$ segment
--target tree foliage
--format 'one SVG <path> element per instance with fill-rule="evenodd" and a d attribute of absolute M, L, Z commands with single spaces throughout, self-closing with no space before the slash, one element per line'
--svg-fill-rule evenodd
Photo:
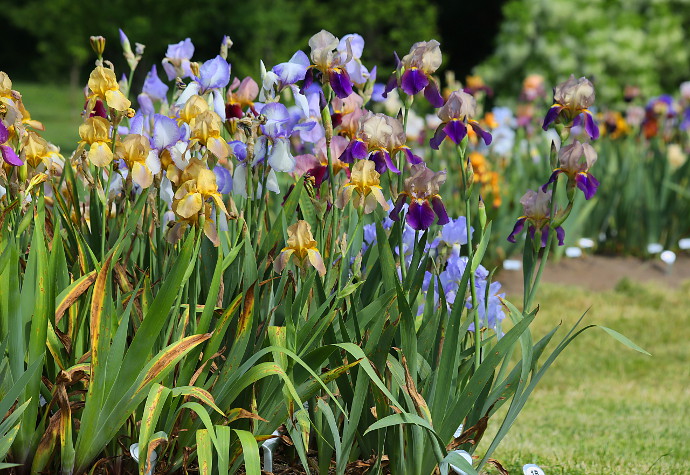
<path fill-rule="evenodd" d="M 638 85 L 646 96 L 675 89 L 681 81 L 688 79 L 690 59 L 686 45 L 689 38 L 690 4 L 677 0 L 659 0 L 652 2 L 645 0 L 511 0 L 504 7 L 504 21 L 496 41 L 496 48 L 492 57 L 475 70 L 501 94 L 516 96 L 523 78 L 532 72 L 545 75 L 548 84 L 555 84 L 566 79 L 571 74 L 590 77 L 595 81 L 598 95 L 605 102 L 621 100 L 625 84 Z"/>
<path fill-rule="evenodd" d="M 92 56 L 88 40 L 89 35 L 101 35 L 107 38 L 106 57 L 120 60 L 118 28 L 122 28 L 131 40 L 146 45 L 145 61 L 160 61 L 169 43 L 176 43 L 187 37 L 192 38 L 196 49 L 193 59 L 203 61 L 216 55 L 223 35 L 229 35 L 234 42 L 230 57 L 236 75 L 259 74 L 258 57 L 269 67 L 289 59 L 296 49 L 306 49 L 309 37 L 323 28 L 339 36 L 356 32 L 365 37 L 366 45 L 363 59 L 369 65 L 386 65 L 385 72 L 393 67 L 393 49 L 404 54 L 414 42 L 437 37 L 436 5 L 422 0 L 389 0 L 373 2 L 341 2 L 314 0 L 258 0 L 251 2 L 208 0 L 199 6 L 177 0 L 162 2 L 155 0 L 121 0 L 82 2 L 67 0 L 25 0 L 19 3 L 0 0 L 0 18 L 16 32 L 35 44 L 35 53 L 25 42 L 12 52 L 0 53 L 0 63 L 18 68 L 20 77 L 30 70 L 33 78 L 65 80 L 69 68 L 81 68 Z"/>

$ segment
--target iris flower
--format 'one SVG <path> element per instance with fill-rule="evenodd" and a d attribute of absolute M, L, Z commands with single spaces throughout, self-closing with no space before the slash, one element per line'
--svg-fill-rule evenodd
<path fill-rule="evenodd" d="M 194 46 L 189 37 L 179 43 L 169 45 L 166 52 L 166 56 L 162 62 L 163 67 L 167 75 L 169 81 L 173 80 L 177 77 L 184 78 L 193 76 L 190 64 L 190 60 L 194 52 Z"/>
<path fill-rule="evenodd" d="M 97 66 L 91 73 L 89 79 L 88 86 L 91 91 L 90 99 L 94 100 L 97 98 L 102 100 L 111 108 L 122 112 L 127 110 L 131 105 L 131 103 L 120 90 L 120 88 L 113 70 L 102 66 Z"/>
<path fill-rule="evenodd" d="M 259 98 L 262 101 L 272 99 L 280 94 L 283 90 L 299 81 L 304 80 L 308 69 L 310 68 L 310 63 L 309 58 L 303 51 L 299 50 L 293 55 L 289 61 L 274 66 L 271 70 L 266 72 L 263 62 L 261 62 L 262 74 L 262 88 Z"/>
<path fill-rule="evenodd" d="M 583 116 L 584 122 L 584 128 L 592 140 L 599 138 L 599 129 L 594 121 L 593 114 L 587 109 L 594 103 L 595 97 L 595 92 L 592 83 L 584 77 L 577 79 L 572 74 L 566 82 L 560 84 L 554 88 L 554 103 L 546 114 L 542 128 L 546 131 L 551 123 L 563 121 L 570 124 L 576 117 Z"/>
<path fill-rule="evenodd" d="M 315 80 L 315 72 L 319 71 L 330 85 L 338 98 L 347 98 L 353 91 L 353 85 L 349 74 L 346 68 L 348 64 L 352 59 L 351 41 L 348 39 L 345 46 L 347 51 L 344 55 L 338 48 L 340 43 L 339 39 L 326 30 L 321 30 L 320 32 L 312 36 L 309 41 L 309 45 L 311 48 L 311 60 L 313 65 L 306 71 L 304 87 L 305 89 Z"/>
<path fill-rule="evenodd" d="M 155 111 L 153 101 L 159 101 L 163 103 L 167 103 L 167 93 L 169 88 L 166 84 L 162 82 L 157 73 L 156 65 L 153 65 L 150 71 L 147 73 L 142 90 L 142 93 L 138 95 L 138 100 L 142 113 L 146 115 L 152 115 Z"/>
<path fill-rule="evenodd" d="M 355 207 L 363 207 L 365 215 L 371 212 L 376 208 L 377 203 L 381 205 L 383 209 L 387 211 L 389 207 L 382 192 L 382 188 L 380 185 L 380 174 L 374 169 L 375 163 L 367 160 L 358 161 L 352 168 L 350 180 L 341 188 L 336 201 L 336 206 L 342 210 L 350 200 L 355 191 L 359 197 Z"/>
<path fill-rule="evenodd" d="M 472 118 L 476 112 L 476 101 L 474 97 L 469 94 L 462 91 L 455 91 L 450 94 L 448 99 L 438 112 L 438 116 L 442 122 L 437 128 L 433 137 L 430 141 L 430 145 L 433 149 L 438 150 L 443 140 L 447 137 L 456 144 L 460 144 L 467 134 L 467 125 L 471 126 L 475 133 L 482 138 L 486 145 L 490 144 L 492 140 L 491 134 L 483 130 L 477 121 Z"/>
<path fill-rule="evenodd" d="M 288 109 L 283 104 L 277 103 L 270 103 L 263 106 L 260 110 L 261 115 L 266 118 L 266 122 L 261 125 L 261 130 L 264 135 L 257 140 L 257 148 L 263 148 L 268 155 L 268 163 L 275 170 L 281 172 L 293 172 L 296 163 L 295 159 L 290 150 L 290 143 L 289 139 L 296 130 L 311 130 L 316 124 L 312 121 L 293 125 L 291 119 Z M 253 165 L 255 165 L 265 158 L 262 153 L 255 153 L 255 159 Z"/>
<path fill-rule="evenodd" d="M 224 159 L 228 157 L 230 153 L 230 149 L 226 141 L 221 137 L 222 119 L 214 111 L 208 110 L 195 116 L 190 123 L 190 146 L 197 142 L 202 144 L 216 156 L 220 159 Z"/>
<path fill-rule="evenodd" d="M 529 190 L 523 196 L 520 201 L 523 206 L 524 214 L 518 218 L 513 230 L 507 239 L 509 242 L 516 243 L 515 236 L 522 231 L 526 223 L 528 224 L 528 232 L 533 239 L 537 231 L 541 231 L 541 246 L 545 247 L 547 242 L 549 230 L 551 206 L 552 190 L 545 191 L 540 187 L 537 191 Z M 559 245 L 563 245 L 565 232 L 561 226 L 557 226 L 556 231 Z"/>
<path fill-rule="evenodd" d="M 440 186 L 446 181 L 446 171 L 434 172 L 427 168 L 424 163 L 412 165 L 412 176 L 405 179 L 404 189 L 397 198 L 394 208 L 390 214 L 390 218 L 395 221 L 400 220 L 399 213 L 409 197 L 410 202 L 407 214 L 407 222 L 414 230 L 427 230 L 433 223 L 436 215 L 438 219 L 437 224 L 444 225 L 448 223 L 449 219 L 444 205 L 439 194 Z"/>
<path fill-rule="evenodd" d="M 341 162 L 353 163 L 355 159 L 368 159 L 375 162 L 377 173 L 383 173 L 388 169 L 399 175 L 400 171 L 393 163 L 393 159 L 398 152 L 404 153 L 408 162 L 413 165 L 422 163 L 422 159 L 414 154 L 406 144 L 406 136 L 400 121 L 387 115 L 379 113 L 375 114 L 370 113 L 360 119 L 360 127 L 356 135 L 340 157 Z"/>
<path fill-rule="evenodd" d="M 435 107 L 441 107 L 443 103 L 443 98 L 440 94 L 438 86 L 432 76 L 442 63 L 442 57 L 439 41 L 431 40 L 427 42 L 418 42 L 411 47 L 410 51 L 398 64 L 396 72 L 392 75 L 387 84 L 384 93 L 384 97 L 392 90 L 398 87 L 409 96 L 413 96 L 422 91 L 426 99 Z"/>
<path fill-rule="evenodd" d="M 10 138 L 10 134 L 8 129 L 0 119 L 0 154 L 4 162 L 14 166 L 20 166 L 24 163 L 17 155 L 13 147 L 7 144 Z"/>
<path fill-rule="evenodd" d="M 283 248 L 280 254 L 274 263 L 274 271 L 281 273 L 291 259 L 302 269 L 306 261 L 317 270 L 322 277 L 326 274 L 325 266 L 321 255 L 317 247 L 317 242 L 314 240 L 309 223 L 303 220 L 299 220 L 298 222 L 288 227 L 287 232 L 288 233 L 287 246 Z"/>
<path fill-rule="evenodd" d="M 576 140 L 570 145 L 561 148 L 558 155 L 560 167 L 555 169 L 548 181 L 541 189 L 545 191 L 549 184 L 553 183 L 557 179 L 558 175 L 562 173 L 568 176 L 570 186 L 577 186 L 584 194 L 588 201 L 596 192 L 599 185 L 598 180 L 588 171 L 597 160 L 597 153 L 590 144 L 586 143 L 583 144 Z"/>
<path fill-rule="evenodd" d="M 47 141 L 37 134 L 36 132 L 29 130 L 23 138 L 20 159 L 25 162 L 27 162 L 34 168 L 44 161 L 49 162 L 49 157 L 52 152 Z"/>
<path fill-rule="evenodd" d="M 94 116 L 86 119 L 79 127 L 79 134 L 81 139 L 80 148 L 86 145 L 90 145 L 88 156 L 89 160 L 95 165 L 100 167 L 104 167 L 109 165 L 113 158 L 113 153 L 109 144 L 111 143 L 110 134 L 111 123 L 100 116 Z"/>
<path fill-rule="evenodd" d="M 203 168 L 198 170 L 196 178 L 184 182 L 174 194 L 173 211 L 183 218 L 187 219 L 199 213 L 202 209 L 204 203 L 209 197 L 213 200 L 218 208 L 225 214 L 228 215 L 227 210 L 218 189 L 216 180 L 216 176 L 213 171 Z"/>
<path fill-rule="evenodd" d="M 149 139 L 143 135 L 135 134 L 128 134 L 116 146 L 116 153 L 118 157 L 124 160 L 131 174 L 132 181 L 142 188 L 147 188 L 152 185 L 154 175 L 160 172 L 161 167 L 161 163 L 155 151 L 151 149 Z"/>
<path fill-rule="evenodd" d="M 238 78 L 234 78 L 226 94 L 226 119 L 235 118 L 242 118 L 244 115 L 243 109 L 247 107 L 254 110 L 254 102 L 259 92 L 257 83 L 250 77 L 245 77 L 241 82 Z"/>
<path fill-rule="evenodd" d="M 207 94 L 211 96 L 214 111 L 220 116 L 223 122 L 226 118 L 225 105 L 223 97 L 220 90 L 229 84 L 231 67 L 227 61 L 219 55 L 214 59 L 204 62 L 199 68 L 199 76 L 193 75 L 193 81 L 188 84 L 176 102 L 177 105 L 185 104 L 190 98 L 196 95 L 203 96 Z"/>

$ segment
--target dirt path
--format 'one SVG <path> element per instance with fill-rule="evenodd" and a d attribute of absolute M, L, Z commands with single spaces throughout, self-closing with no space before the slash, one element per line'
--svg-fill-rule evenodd
<path fill-rule="evenodd" d="M 664 286 L 677 287 L 685 281 L 690 280 L 690 256 L 679 256 L 671 268 L 660 260 L 643 260 L 636 258 L 628 257 L 584 256 L 577 258 L 563 258 L 560 262 L 548 264 L 541 281 L 546 282 L 585 287 L 591 290 L 609 290 L 614 288 L 622 279 L 627 278 L 636 282 L 652 282 Z M 512 271 L 501 269 L 496 278 L 502 285 L 502 290 L 513 295 L 522 293 L 522 270 Z"/>

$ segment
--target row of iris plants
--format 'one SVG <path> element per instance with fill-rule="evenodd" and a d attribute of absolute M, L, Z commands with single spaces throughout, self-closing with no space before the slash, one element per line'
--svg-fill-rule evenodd
<path fill-rule="evenodd" d="M 598 120 L 599 138 L 596 149 L 605 160 L 596 166 L 596 176 L 608 185 L 597 193 L 575 204 L 577 217 L 563 225 L 566 230 L 565 246 L 593 247 L 599 253 L 648 257 L 666 249 L 675 251 L 688 249 L 690 233 L 690 195 L 688 191 L 690 168 L 687 158 L 690 151 L 690 83 L 683 83 L 676 98 L 666 95 L 643 100 L 639 88 L 626 87 L 626 102 L 618 106 L 592 106 L 591 113 Z M 552 161 L 550 147 L 554 141 L 560 144 L 560 133 L 549 125 L 540 111 L 548 105 L 543 79 L 536 74 L 525 78 L 522 92 L 514 105 L 487 107 L 495 101 L 492 90 L 478 77 L 468 77 L 463 86 L 449 76 L 447 83 L 474 96 L 478 104 L 479 122 L 493 135 L 493 142 L 488 146 L 471 137 L 473 144 L 470 159 L 495 229 L 501 230 L 490 243 L 486 258 L 497 265 L 516 251 L 502 237 L 511 227 L 526 185 L 534 188 L 541 182 L 545 168 L 560 166 Z M 438 118 L 413 111 L 411 115 L 410 139 L 420 143 L 433 131 Z M 580 140 L 588 140 L 588 132 L 577 122 L 571 129 L 571 135 Z M 457 193 L 447 197 L 454 207 L 459 202 Z"/>
<path fill-rule="evenodd" d="M 500 240 L 522 241 L 525 291 L 518 306 L 506 301 L 492 269 L 481 264 L 496 236 L 471 159 L 477 138 L 489 145 L 494 138 L 477 120 L 477 100 L 463 89 L 442 94 L 434 74 L 442 61 L 439 42 L 415 43 L 383 85 L 361 61 L 364 39 L 355 33 L 339 39 L 323 30 L 309 40 L 310 54 L 299 51 L 288 61 L 262 70 L 260 81 L 232 76 L 228 57 L 232 41 L 224 37 L 217 57 L 197 63 L 190 39 L 170 46 L 162 65 L 167 84 L 154 67 L 146 74 L 134 111 L 131 86 L 144 49 L 121 33 L 121 43 L 130 71 L 120 79 L 104 55 L 105 39 L 90 38 L 98 59 L 88 81 L 79 145 L 68 159 L 40 135 L 42 124 L 31 117 L 6 73 L 0 73 L 0 171 L 0 468 L 17 473 L 261 473 L 261 459 L 279 439 L 283 452 L 307 473 L 346 473 L 351 464 L 399 474 L 477 473 L 489 463 L 501 466 L 492 456 L 541 378 L 564 348 L 588 326 L 573 328 L 556 343 L 557 329 L 535 339 L 529 327 L 538 313 L 537 288 L 551 248 L 564 240 L 564 226 L 583 197 L 592 198 L 599 184 L 589 171 L 597 156 L 591 144 L 571 138 L 572 126 L 579 120 L 592 140 L 599 131 L 588 108 L 595 99 L 590 81 L 572 78 L 557 87 L 544 124 L 558 130 L 541 181 L 520 200 L 524 209 Z M 435 133 L 423 144 L 407 141 L 413 105 L 420 103 L 438 117 Z M 498 428 L 486 451 L 475 451 L 490 422 Z M 377 104 L 387 95 L 398 95 L 400 107 L 388 114 Z M 629 347 L 643 351 L 613 329 L 603 329 Z"/>

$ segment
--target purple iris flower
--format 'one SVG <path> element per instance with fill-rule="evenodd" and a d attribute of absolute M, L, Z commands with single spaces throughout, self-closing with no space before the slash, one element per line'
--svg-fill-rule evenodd
<path fill-rule="evenodd" d="M 352 60 L 352 37 L 345 39 L 345 54 L 338 49 L 340 42 L 335 36 L 325 30 L 324 29 L 310 38 L 309 45 L 311 48 L 311 59 L 314 66 L 310 66 L 306 73 L 304 83 L 305 88 L 311 85 L 317 78 L 316 72 L 320 73 L 320 78 L 329 83 L 334 92 L 339 98 L 343 99 L 349 96 L 353 92 L 352 81 L 346 68 L 348 63 Z"/>
<path fill-rule="evenodd" d="M 588 108 L 594 103 L 595 97 L 594 87 L 590 81 L 584 77 L 577 79 L 572 74 L 567 81 L 558 85 L 554 90 L 554 103 L 549 110 L 546 115 L 542 126 L 543 130 L 547 130 L 551 123 L 562 121 L 569 124 L 577 117 L 582 115 L 584 120 L 584 128 L 592 140 L 599 138 L 599 128 L 595 122 L 592 114 Z"/>
<path fill-rule="evenodd" d="M 176 120 L 160 114 L 156 114 L 154 117 L 153 128 L 151 139 L 151 147 L 159 152 L 172 146 L 184 138 L 184 129 L 178 125 Z"/>
<path fill-rule="evenodd" d="M 528 190 L 519 202 L 523 205 L 524 214 L 518 218 L 514 227 L 507 239 L 510 242 L 515 243 L 517 234 L 521 232 L 526 224 L 528 225 L 528 233 L 533 240 L 537 232 L 541 232 L 541 246 L 545 247 L 548 241 L 548 236 L 550 229 L 550 221 L 552 190 L 545 191 L 541 186 L 536 191 Z M 556 233 L 559 244 L 563 246 L 565 233 L 564 229 L 560 225 L 556 229 Z"/>
<path fill-rule="evenodd" d="M 419 42 L 414 44 L 407 55 L 400 61 L 396 53 L 396 70 L 387 83 L 384 93 L 384 97 L 398 86 L 406 95 L 413 96 L 423 91 L 426 99 L 435 107 L 441 107 L 444 102 L 443 98 L 440 94 L 438 85 L 431 75 L 441 66 L 442 56 L 439 43 L 434 39 L 427 42 Z M 403 71 L 401 76 L 399 71 Z"/>
<path fill-rule="evenodd" d="M 172 81 L 177 77 L 184 78 L 193 76 L 190 65 L 190 60 L 194 52 L 194 47 L 190 38 L 186 38 L 185 40 L 178 43 L 169 45 L 165 56 L 166 56 L 162 63 L 164 69 L 167 75 L 168 80 Z"/>
<path fill-rule="evenodd" d="M 273 67 L 272 72 L 277 76 L 279 86 L 278 90 L 280 91 L 286 87 L 304 79 L 307 71 L 310 65 L 309 58 L 303 51 L 298 50 L 291 58 L 288 62 L 281 63 Z"/>
<path fill-rule="evenodd" d="M 488 145 L 492 142 L 492 137 L 490 133 L 483 130 L 477 121 L 472 118 L 476 113 L 476 99 L 463 91 L 453 91 L 446 102 L 437 113 L 442 122 L 437 128 L 432 139 L 430 141 L 430 146 L 434 149 L 438 150 L 441 144 L 446 137 L 456 144 L 460 144 L 467 135 L 467 125 L 471 126 L 477 135 Z"/>
<path fill-rule="evenodd" d="M 268 156 L 268 162 L 275 171 L 291 172 L 295 167 L 296 163 L 295 159 L 290 150 L 289 138 L 296 130 L 311 130 L 314 126 L 316 122 L 309 122 L 298 124 L 292 123 L 290 114 L 286 106 L 280 103 L 269 103 L 260 108 L 260 113 L 266 118 L 266 122 L 260 127 L 264 135 L 257 140 L 257 147 L 263 147 L 267 152 L 263 155 L 255 152 L 255 159 L 253 165 L 260 162 L 267 153 Z M 270 153 L 268 150 L 270 144 Z M 269 138 L 271 143 L 268 143 Z"/>
<path fill-rule="evenodd" d="M 148 73 L 145 79 L 141 94 L 139 94 L 138 99 L 141 110 L 146 116 L 155 113 L 153 101 L 167 101 L 167 93 L 169 88 L 166 84 L 162 82 L 157 73 L 156 65 L 154 64 Z"/>
<path fill-rule="evenodd" d="M 544 192 L 549 184 L 553 183 L 561 172 L 569 177 L 569 187 L 577 186 L 584 194 L 587 200 L 593 197 L 597 190 L 600 182 L 590 173 L 589 169 L 594 165 L 597 160 L 597 154 L 593 147 L 587 143 L 581 143 L 576 140 L 571 145 L 561 148 L 558 155 L 561 167 L 555 169 L 546 184 L 541 187 Z"/>
<path fill-rule="evenodd" d="M 247 147 L 245 142 L 239 141 L 232 141 L 228 143 L 232 151 L 232 154 L 240 161 L 245 161 L 247 156 Z"/>
<path fill-rule="evenodd" d="M 390 214 L 390 218 L 396 222 L 400 219 L 399 214 L 403 205 L 409 197 L 410 203 L 407 214 L 407 222 L 414 230 L 427 230 L 432 224 L 437 216 L 439 225 L 445 225 L 450 221 L 439 193 L 440 187 L 446 180 L 446 171 L 434 172 L 422 164 L 412 165 L 412 175 L 405 180 L 404 189 L 400 194 L 393 209 Z"/>
<path fill-rule="evenodd" d="M 233 187 L 233 181 L 232 176 L 229 171 L 223 166 L 218 165 L 214 167 L 213 171 L 215 175 L 219 193 L 226 194 L 231 192 Z"/>
<path fill-rule="evenodd" d="M 447 245 L 454 248 L 468 243 L 466 220 L 465 216 L 461 216 L 455 220 L 451 219 L 448 223 L 444 225 L 441 231 L 441 241 Z"/>
<path fill-rule="evenodd" d="M 501 287 L 500 282 L 492 282 L 490 284 L 485 280 L 480 280 L 476 282 L 478 305 L 477 309 L 481 324 L 486 327 L 494 330 L 500 338 L 502 334 L 500 323 L 506 316 L 503 310 L 503 305 L 500 300 L 505 298 L 505 293 L 498 293 Z M 471 323 L 468 330 L 475 332 L 474 323 Z M 488 294 L 488 303 L 486 299 L 487 291 L 486 286 L 489 285 Z M 472 304 L 468 301 L 466 305 L 469 307 Z"/>

